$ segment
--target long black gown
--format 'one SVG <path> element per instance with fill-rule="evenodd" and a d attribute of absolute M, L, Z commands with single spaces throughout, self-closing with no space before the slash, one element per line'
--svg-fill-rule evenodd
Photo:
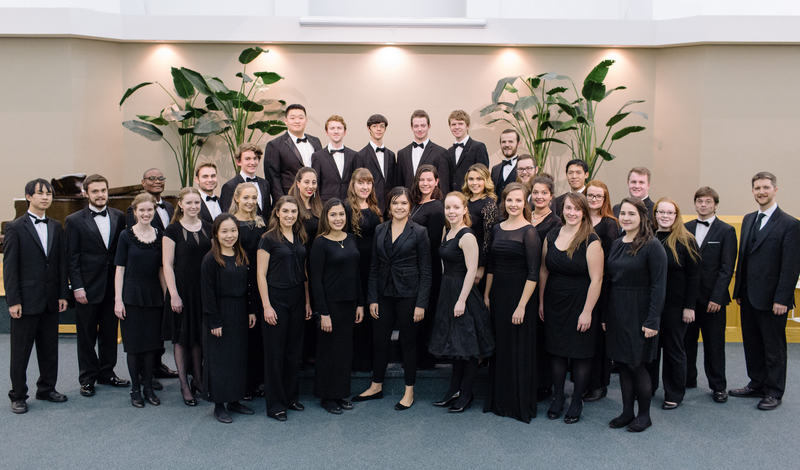
<path fill-rule="evenodd" d="M 552 387 L 552 377 L 550 371 L 551 358 L 547 350 L 547 332 L 544 324 L 537 314 L 536 318 L 537 328 L 537 361 L 538 379 L 537 384 L 540 390 L 545 391 L 549 391 Z M 548 234 L 555 229 L 559 228 L 563 225 L 559 216 L 553 211 L 552 211 L 535 226 L 539 239 L 543 244 Z M 539 297 L 539 289 L 538 285 L 533 295 L 538 301 Z"/>
<path fill-rule="evenodd" d="M 361 209 L 361 219 L 359 224 L 360 234 L 355 236 L 356 245 L 360 254 L 359 269 L 361 281 L 362 293 L 366 293 L 368 289 L 370 262 L 372 258 L 372 251 L 375 229 L 381 222 L 379 216 L 369 209 Z M 355 325 L 353 335 L 353 352 L 352 371 L 361 372 L 371 372 L 373 367 L 373 335 L 372 316 L 366 311 L 361 323 Z"/>
<path fill-rule="evenodd" d="M 316 350 L 316 339 L 317 329 L 315 320 L 304 321 L 304 334 L 302 356 L 302 360 L 306 361 L 314 359 Z M 311 273 L 311 269 L 309 265 L 309 257 L 315 240 L 317 235 L 319 224 L 319 217 L 313 215 L 304 221 L 304 226 L 307 236 L 307 240 L 305 245 L 307 258 L 306 256 L 307 275 L 310 279 Z M 315 313 L 317 309 L 314 303 L 314 298 L 311 286 L 309 284 L 309 293 L 312 309 Z"/>
<path fill-rule="evenodd" d="M 240 400 L 246 395 L 248 337 L 247 284 L 248 270 L 246 265 L 236 266 L 234 257 L 223 257 L 226 265 L 221 267 L 211 252 L 203 258 L 201 270 L 201 286 L 203 309 L 203 351 L 205 370 L 203 377 L 203 399 L 213 403 L 228 403 Z M 222 337 L 217 337 L 211 334 L 211 330 L 222 327 Z"/>
<path fill-rule="evenodd" d="M 257 324 L 254 328 L 250 328 L 247 333 L 247 389 L 248 395 L 254 392 L 264 381 L 263 336 L 262 332 L 263 312 L 257 281 L 257 251 L 260 240 L 266 230 L 266 226 L 258 227 L 251 221 L 239 221 L 239 240 L 248 258 L 249 263 L 247 267 L 247 313 L 256 315 Z"/>
<path fill-rule="evenodd" d="M 454 317 L 454 308 L 461 294 L 467 269 L 464 253 L 459 246 L 460 240 L 467 233 L 474 233 L 471 229 L 464 227 L 451 240 L 443 239 L 439 249 L 439 253 L 444 265 L 437 315 L 431 336 L 429 348 L 430 353 L 437 357 L 467 360 L 471 358 L 484 358 L 492 355 L 495 345 L 489 313 L 478 287 L 473 285 L 466 301 L 464 313 L 458 317 Z"/>
<path fill-rule="evenodd" d="M 497 415 L 511 417 L 527 423 L 536 416 L 537 394 L 537 338 L 538 298 L 533 294 L 526 305 L 524 321 L 519 325 L 512 325 L 512 316 L 518 305 L 527 281 L 538 282 L 542 245 L 534 226 L 528 225 L 515 230 L 507 231 L 498 224 L 493 227 L 493 243 L 489 255 L 488 272 L 494 276 L 490 296 L 490 311 L 494 327 L 496 347 L 490 366 L 489 390 L 483 412 L 493 412 Z"/>
<path fill-rule="evenodd" d="M 429 306 L 425 313 L 423 320 L 418 323 L 417 340 L 418 369 L 424 369 L 434 367 L 437 361 L 428 351 L 431 331 L 435 320 L 442 275 L 442 264 L 439 254 L 439 246 L 441 242 L 445 224 L 444 205 L 441 200 L 433 200 L 422 204 L 415 205 L 410 214 L 410 219 L 427 229 L 431 252 L 431 287 L 429 299 Z"/>

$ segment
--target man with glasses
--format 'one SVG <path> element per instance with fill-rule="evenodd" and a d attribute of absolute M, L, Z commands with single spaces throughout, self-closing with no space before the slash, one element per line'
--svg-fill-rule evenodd
<path fill-rule="evenodd" d="M 495 192 L 499 200 L 502 196 L 502 192 L 507 185 L 517 180 L 517 166 L 518 162 L 517 153 L 520 143 L 519 133 L 515 130 L 510 128 L 505 130 L 501 133 L 500 140 L 501 152 L 503 156 L 503 161 L 491 168 L 491 178 L 495 188 Z"/>

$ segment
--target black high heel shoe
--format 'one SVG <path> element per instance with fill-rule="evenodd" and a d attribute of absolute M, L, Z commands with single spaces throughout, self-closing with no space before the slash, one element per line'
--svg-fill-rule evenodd
<path fill-rule="evenodd" d="M 133 406 L 137 408 L 142 408 L 145 406 L 141 394 L 140 390 L 130 391 L 132 407 Z"/>
<path fill-rule="evenodd" d="M 558 399 L 554 398 L 549 409 L 548 408 L 547 415 L 548 419 L 553 420 L 557 419 L 561 416 L 561 412 L 563 409 L 564 403 L 557 404 L 557 400 Z"/>
<path fill-rule="evenodd" d="M 159 398 L 154 393 L 153 389 L 145 389 L 144 392 L 144 397 L 147 402 L 154 406 L 159 406 L 161 402 Z"/>
<path fill-rule="evenodd" d="M 195 379 L 193 378 L 190 383 L 190 389 L 192 394 L 194 395 L 194 394 L 202 392 L 202 390 L 196 383 Z"/>
<path fill-rule="evenodd" d="M 456 407 L 455 403 L 451 406 L 449 408 L 448 412 L 451 413 L 461 413 L 469 409 L 474 399 L 474 395 L 470 395 L 470 397 L 464 405 L 460 407 Z"/>
<path fill-rule="evenodd" d="M 442 407 L 450 407 L 457 401 L 460 396 L 460 391 L 457 391 L 456 393 L 448 398 L 439 401 L 433 402 L 433 406 Z"/>

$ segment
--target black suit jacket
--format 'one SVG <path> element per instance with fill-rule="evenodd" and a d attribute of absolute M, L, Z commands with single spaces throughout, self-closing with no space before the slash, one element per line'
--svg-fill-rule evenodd
<path fill-rule="evenodd" d="M 238 174 L 223 185 L 219 198 L 219 202 L 222 212 L 228 212 L 233 201 L 233 196 L 237 186 L 245 181 L 241 174 Z M 271 198 L 270 183 L 266 179 L 256 176 L 258 188 L 261 194 L 262 206 L 257 211 L 257 215 L 263 216 L 267 219 L 270 217 L 272 208 Z"/>
<path fill-rule="evenodd" d="M 431 286 L 431 253 L 427 230 L 409 219 L 403 231 L 394 243 L 392 247 L 391 253 L 387 253 L 385 246 L 387 239 L 391 244 L 391 221 L 385 222 L 376 227 L 374 239 L 370 269 L 367 303 L 378 303 L 378 297 L 383 291 L 390 277 L 396 290 L 400 297 L 416 298 L 416 307 L 427 309 Z"/>
<path fill-rule="evenodd" d="M 730 225 L 715 217 L 699 249 L 701 256 L 700 267 L 701 271 L 700 286 L 696 303 L 706 307 L 710 301 L 723 306 L 730 304 L 731 298 L 728 289 L 734 272 L 737 254 L 736 238 L 735 229 Z M 685 224 L 686 229 L 694 235 L 697 227 L 697 220 L 692 220 Z"/>
<path fill-rule="evenodd" d="M 748 300 L 753 307 L 759 310 L 772 310 L 775 303 L 787 306 L 791 309 L 794 305 L 794 290 L 800 274 L 800 221 L 778 208 L 777 207 L 764 226 L 758 233 L 754 244 L 750 242 L 750 234 L 758 212 L 747 214 L 743 220 L 740 239 L 739 258 L 736 270 L 736 277 L 734 291 L 734 298 L 741 298 L 742 289 L 746 290 Z M 747 263 L 746 273 L 743 273 L 743 263 Z"/>
<path fill-rule="evenodd" d="M 372 174 L 374 181 L 374 188 L 379 208 L 383 214 L 386 210 L 386 197 L 389 191 L 395 187 L 396 175 L 396 154 L 387 148 L 381 155 L 377 155 L 369 142 L 364 148 L 357 153 L 354 168 L 365 168 Z M 381 168 L 378 161 L 379 157 L 383 159 L 386 176 L 381 172 Z"/>
<path fill-rule="evenodd" d="M 430 164 L 437 168 L 439 175 L 439 187 L 445 195 L 449 192 L 449 165 L 445 156 L 447 150 L 429 140 L 423 151 L 419 166 L 426 164 Z M 414 182 L 415 173 L 413 168 L 412 155 L 412 145 L 410 144 L 397 152 L 397 177 L 396 186 L 404 186 L 410 190 Z"/>
<path fill-rule="evenodd" d="M 201 210 L 199 216 L 200 219 L 209 223 L 213 224 L 214 219 L 211 217 L 211 213 L 206 205 L 205 201 L 201 201 Z M 220 208 L 222 209 L 221 199 L 219 200 Z M 205 197 L 201 192 L 201 200 Z"/>
<path fill-rule="evenodd" d="M 343 201 L 347 199 L 347 193 L 352 174 L 356 168 L 355 163 L 357 153 L 353 150 L 345 146 L 344 149 L 344 163 L 342 175 L 339 174 L 339 170 L 333 157 L 327 148 L 316 151 L 312 156 L 312 167 L 317 173 L 318 191 L 323 204 L 332 198 L 341 198 Z"/>
<path fill-rule="evenodd" d="M 156 207 L 156 212 L 151 222 L 151 226 L 156 227 L 162 234 L 166 227 L 163 224 L 161 218 L 158 214 Z M 129 206 L 126 213 L 126 226 L 131 227 L 137 224 L 134 216 L 132 207 Z M 170 221 L 172 218 L 174 213 L 174 209 L 173 205 L 162 198 L 162 201 L 168 214 Z"/>
<path fill-rule="evenodd" d="M 22 304 L 22 315 L 33 315 L 43 313 L 46 309 L 52 312 L 58 312 L 58 301 L 67 299 L 69 291 L 67 277 L 66 249 L 64 233 L 61 223 L 51 218 L 48 219 L 47 256 L 45 252 L 30 216 L 26 214 L 8 223 L 5 230 L 3 272 L 7 306 Z"/>
<path fill-rule="evenodd" d="M 491 168 L 491 178 L 493 183 L 495 187 L 495 194 L 497 195 L 498 201 L 502 198 L 502 193 L 505 187 L 506 186 L 511 183 L 516 182 L 517 178 L 516 164 L 513 168 L 506 179 L 502 181 L 502 171 L 503 165 L 500 163 Z"/>
<path fill-rule="evenodd" d="M 450 175 L 449 190 L 461 192 L 462 187 L 469 168 L 475 164 L 480 163 L 489 168 L 489 158 L 486 146 L 481 142 L 475 140 L 470 137 L 467 141 L 463 149 L 457 164 L 455 158 L 455 144 L 445 151 Z"/>
<path fill-rule="evenodd" d="M 114 284 L 113 280 L 116 268 L 114 263 L 119 235 L 126 227 L 124 214 L 119 210 L 108 207 L 108 213 L 110 229 L 109 234 L 109 248 L 105 244 L 89 207 L 85 208 L 70 215 L 66 219 L 66 239 L 67 259 L 70 283 L 73 290 L 84 289 L 89 304 L 97 304 L 103 301 L 109 288 L 113 293 Z"/>
<path fill-rule="evenodd" d="M 643 200 L 643 201 L 647 209 L 647 215 L 649 220 L 654 227 L 656 227 L 654 219 L 653 210 L 655 204 L 649 196 Z M 617 204 L 613 206 L 612 210 L 616 218 L 619 219 L 620 208 L 621 204 Z"/>
<path fill-rule="evenodd" d="M 304 165 L 301 155 L 293 141 L 294 138 L 288 131 L 266 144 L 264 156 L 264 166 L 265 178 L 270 184 L 272 197 L 275 202 L 282 196 L 287 194 L 294 184 L 297 173 Z M 322 149 L 320 141 L 317 137 L 305 134 L 313 148 L 315 152 Z"/>

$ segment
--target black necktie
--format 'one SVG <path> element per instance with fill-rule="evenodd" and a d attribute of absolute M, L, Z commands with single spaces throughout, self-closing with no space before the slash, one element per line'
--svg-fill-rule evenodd
<path fill-rule="evenodd" d="M 218 201 L 218 197 L 216 196 L 206 196 L 206 201 L 211 201 L 216 202 Z"/>
<path fill-rule="evenodd" d="M 166 207 L 164 203 L 162 202 L 158 202 L 160 203 L 156 203 L 156 206 L 162 209 L 165 209 L 166 211 Z"/>
<path fill-rule="evenodd" d="M 296 143 L 307 143 L 308 141 L 308 137 L 303 137 L 305 138 L 298 138 L 296 139 Z"/>
<path fill-rule="evenodd" d="M 385 152 L 385 147 L 376 147 L 375 150 L 376 154 L 378 152 Z"/>
<path fill-rule="evenodd" d="M 98 217 L 96 216 L 105 217 L 107 216 L 107 209 L 105 209 L 99 212 L 91 211 L 93 217 Z"/>
<path fill-rule="evenodd" d="M 751 232 L 751 236 L 750 243 L 753 244 L 755 243 L 757 236 L 757 235 L 761 228 L 761 223 L 766 214 L 762 213 L 759 213 L 757 217 L 756 221 L 753 226 Z"/>
<path fill-rule="evenodd" d="M 707 226 L 705 227 L 710 227 L 710 223 L 708 221 L 698 220 L 697 219 L 697 223 L 700 224 Z"/>
<path fill-rule="evenodd" d="M 35 224 L 44 223 L 46 224 L 48 222 L 48 218 L 46 217 L 39 219 L 38 218 L 35 220 Z"/>
<path fill-rule="evenodd" d="M 252 178 L 246 177 L 245 180 L 247 182 L 257 182 L 257 177 Z"/>
<path fill-rule="evenodd" d="M 333 155 L 338 152 L 344 153 L 344 149 L 342 148 L 340 149 L 329 149 L 329 153 L 330 151 L 331 155 Z"/>
<path fill-rule="evenodd" d="M 456 148 L 461 147 L 463 150 L 464 146 L 464 143 L 455 143 L 453 144 L 454 148 Z"/>
<path fill-rule="evenodd" d="M 424 149 L 424 143 L 422 143 L 412 142 L 412 148 L 416 148 L 419 147 Z"/>

